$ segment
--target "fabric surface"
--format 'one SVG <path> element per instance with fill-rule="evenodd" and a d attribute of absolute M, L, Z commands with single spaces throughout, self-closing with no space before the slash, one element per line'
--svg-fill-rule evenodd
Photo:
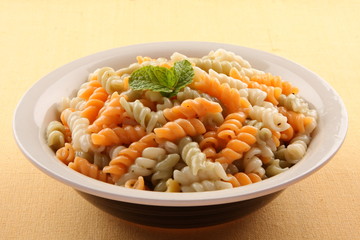
<path fill-rule="evenodd" d="M 0 63 L 1 69 L 0 90 L 1 110 L 0 151 L 2 172 L 0 176 L 0 239 L 174 239 L 360 239 L 360 183 L 359 178 L 360 162 L 357 158 L 360 154 L 360 149 L 357 144 L 360 136 L 360 112 L 357 99 L 360 89 L 360 34 L 359 1 L 293 1 L 277 0 L 271 1 L 201 0 L 165 1 L 161 0 L 83 1 L 41 1 L 1 0 L 0 5 Z M 343 99 L 349 114 L 349 130 L 343 146 L 328 164 L 314 174 L 284 191 L 278 198 L 257 212 L 241 219 L 222 225 L 198 229 L 178 230 L 151 228 L 129 223 L 111 216 L 92 206 L 72 189 L 43 174 L 26 159 L 15 143 L 12 132 L 12 120 L 15 107 L 26 90 L 45 74 L 70 61 L 107 49 L 139 43 L 174 40 L 212 41 L 235 44 L 263 50 L 291 59 L 317 73 L 333 86 Z"/>

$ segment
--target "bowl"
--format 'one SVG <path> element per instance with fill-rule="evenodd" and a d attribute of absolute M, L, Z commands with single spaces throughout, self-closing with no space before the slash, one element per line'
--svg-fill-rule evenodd
<path fill-rule="evenodd" d="M 285 189 L 314 173 L 330 160 L 339 149 L 345 138 L 348 125 L 348 116 L 342 100 L 333 88 L 324 80 L 313 72 L 298 64 L 281 57 L 262 51 L 245 47 L 227 44 L 208 42 L 188 42 L 158 42 L 127 46 L 108 50 L 75 60 L 53 71 L 36 82 L 25 94 L 20 101 L 14 114 L 13 125 L 14 136 L 19 147 L 32 164 L 49 176 L 73 188 L 83 197 L 97 207 L 111 214 L 131 222 L 151 226 L 171 228 L 187 228 L 208 226 L 227 222 L 251 213 L 265 205 L 276 197 Z M 175 51 L 194 57 L 207 55 L 210 51 L 221 48 L 234 52 L 249 61 L 253 67 L 277 75 L 299 87 L 301 96 L 310 103 L 317 111 L 319 115 L 318 126 L 305 156 L 302 160 L 285 172 L 257 183 L 233 189 L 194 193 L 172 193 L 134 190 L 104 183 L 85 176 L 71 169 L 58 160 L 51 149 L 47 145 L 45 139 L 45 130 L 48 123 L 58 117 L 56 113 L 56 103 L 64 96 L 74 96 L 81 83 L 86 81 L 89 74 L 99 67 L 108 66 L 117 69 L 127 66 L 135 61 L 136 55 L 149 56 L 153 58 L 168 57 Z M 289 204 L 288 208 L 295 207 Z"/>

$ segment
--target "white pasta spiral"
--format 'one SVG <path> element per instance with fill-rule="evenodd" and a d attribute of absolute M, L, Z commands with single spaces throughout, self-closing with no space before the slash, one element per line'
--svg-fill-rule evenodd
<path fill-rule="evenodd" d="M 271 108 L 266 108 L 258 106 L 254 106 L 250 111 L 249 115 L 252 119 L 263 122 L 265 127 L 267 127 L 271 129 L 272 130 L 281 132 L 282 131 L 286 130 L 290 126 L 287 122 L 287 118 L 278 112 L 277 109 Z"/>
<path fill-rule="evenodd" d="M 151 178 L 152 183 L 155 185 L 154 190 L 157 191 L 165 191 L 167 187 L 166 188 L 166 183 L 168 179 L 172 177 L 174 167 L 179 162 L 180 158 L 179 154 L 174 153 L 172 154 L 167 155 L 165 159 L 157 163 L 155 167 L 154 168 L 154 173 Z"/>
<path fill-rule="evenodd" d="M 240 56 L 235 54 L 235 53 L 220 48 L 215 51 L 210 51 L 208 55 L 203 57 L 205 59 L 215 59 L 221 61 L 237 62 L 241 67 L 246 68 L 251 68 L 251 66 L 248 61 L 247 61 Z"/>
<path fill-rule="evenodd" d="M 77 111 L 82 111 L 85 107 L 86 103 L 85 99 L 79 97 L 75 97 L 71 99 L 67 97 L 63 97 L 61 100 L 61 101 L 58 102 L 57 107 L 58 112 L 62 113 L 61 112 L 68 108 L 71 108 Z"/>
<path fill-rule="evenodd" d="M 125 110 L 129 116 L 133 117 L 142 127 L 146 128 L 147 133 L 148 133 L 152 132 L 154 128 L 159 127 L 163 125 L 167 122 L 163 115 L 163 111 L 152 112 L 150 108 L 146 107 L 138 100 L 134 102 L 129 102 L 124 98 L 120 98 L 120 102 L 122 106 Z"/>
<path fill-rule="evenodd" d="M 130 76 L 128 75 L 124 75 L 120 77 L 112 68 L 108 67 L 104 67 L 96 70 L 93 74 L 93 75 L 97 76 L 97 79 L 101 84 L 108 94 L 111 94 L 116 91 L 121 92 L 125 90 L 124 83 L 124 78 Z"/>
<path fill-rule="evenodd" d="M 247 88 L 247 84 L 237 79 L 235 79 L 226 75 L 221 73 L 217 73 L 217 72 L 211 69 L 209 71 L 209 76 L 217 79 L 221 83 L 226 83 L 232 88 L 236 88 L 241 94 L 242 95 L 246 94 L 247 96 L 247 93 L 245 89 Z M 246 97 L 245 95 L 244 97 Z"/>
<path fill-rule="evenodd" d="M 194 90 L 189 87 L 185 87 L 182 91 L 178 92 L 176 98 L 179 102 L 180 103 L 188 99 L 194 99 L 199 97 L 204 98 L 207 100 L 212 101 L 218 102 L 218 101 L 215 97 L 211 97 L 210 95 L 203 93 L 197 92 L 199 91 Z"/>
<path fill-rule="evenodd" d="M 167 108 L 173 108 L 171 107 L 181 104 L 177 101 L 173 101 L 168 98 L 161 95 L 161 93 L 152 91 L 146 91 L 144 97 L 149 100 L 157 103 L 156 106 L 156 110 L 158 111 L 163 110 Z"/>
<path fill-rule="evenodd" d="M 80 150 L 86 152 L 90 151 L 95 152 L 100 152 L 104 150 L 106 146 L 96 146 L 92 143 L 90 135 L 87 131 L 87 130 L 89 126 L 89 120 L 80 116 L 80 112 L 78 111 L 73 112 L 69 109 L 65 109 L 63 112 L 63 115 L 72 133 L 72 144 L 75 150 Z"/>
<path fill-rule="evenodd" d="M 280 165 L 280 160 L 278 159 L 274 159 L 271 163 L 266 169 L 266 175 L 269 177 L 271 177 L 279 174 L 288 170 L 289 169 L 288 167 L 282 168 Z"/>
<path fill-rule="evenodd" d="M 196 142 L 192 142 L 191 138 L 187 137 L 184 138 L 179 141 L 179 150 L 181 154 L 181 156 L 184 161 L 190 168 L 193 172 L 195 176 L 200 169 L 205 167 L 206 156 L 201 150 L 198 143 Z"/>
<path fill-rule="evenodd" d="M 248 95 L 248 99 L 249 101 L 252 106 L 259 106 L 267 108 L 271 108 L 275 106 L 271 103 L 265 100 L 267 96 L 267 93 L 259 89 L 251 88 L 252 89 L 247 89 Z"/>
<path fill-rule="evenodd" d="M 229 75 L 230 71 L 232 68 L 236 68 L 237 70 L 241 71 L 242 67 L 237 62 L 221 61 L 209 59 L 193 58 L 191 58 L 191 62 L 192 62 L 198 67 L 208 72 L 211 69 L 219 73 L 223 73 L 224 74 Z"/>
<path fill-rule="evenodd" d="M 309 109 L 309 105 L 308 104 L 304 99 L 299 96 L 295 94 L 291 94 L 287 95 L 281 94 L 278 99 L 279 103 L 280 106 L 284 106 L 286 109 L 294 111 L 299 113 L 303 113 L 305 116 L 309 116 L 314 118 L 316 121 L 317 117 L 317 113 L 316 110 L 312 109 Z"/>
<path fill-rule="evenodd" d="M 286 147 L 286 151 L 284 152 L 285 160 L 290 163 L 293 164 L 297 163 L 297 162 L 303 158 L 307 150 L 308 143 L 310 142 L 310 137 L 309 137 L 305 135 L 303 135 L 293 138 L 289 145 Z"/>
<path fill-rule="evenodd" d="M 65 137 L 64 135 L 65 131 L 65 127 L 58 121 L 53 121 L 51 122 L 50 122 L 46 130 L 46 134 L 47 142 L 48 146 L 52 148 L 53 150 L 57 150 L 65 145 Z"/>
<path fill-rule="evenodd" d="M 244 156 L 243 161 L 242 159 L 245 172 L 246 173 L 256 173 L 261 177 L 263 177 L 265 173 L 265 169 L 262 166 L 263 164 L 261 160 L 258 156 L 260 156 L 262 155 L 262 151 L 261 149 L 257 147 L 254 147 L 248 151 Z"/>
<path fill-rule="evenodd" d="M 222 165 L 218 162 L 212 162 L 208 161 L 206 162 L 205 163 L 205 168 L 200 169 L 196 175 L 192 171 L 189 166 L 187 166 L 180 170 L 175 170 L 173 174 L 175 180 L 180 183 L 182 187 L 184 187 L 189 186 L 195 182 L 200 182 L 206 180 L 215 181 L 223 179 L 224 180 L 229 180 L 231 179 L 227 176 L 225 171 Z"/>
<path fill-rule="evenodd" d="M 117 185 L 123 185 L 127 180 L 132 179 L 136 179 L 140 176 L 149 176 L 154 173 L 154 169 L 157 163 L 163 159 L 164 159 L 166 155 L 166 151 L 162 148 L 156 147 L 147 147 L 149 148 L 145 148 L 143 152 L 141 157 L 136 158 L 135 163 L 130 166 L 128 171 L 129 172 L 125 174 L 118 180 Z"/>

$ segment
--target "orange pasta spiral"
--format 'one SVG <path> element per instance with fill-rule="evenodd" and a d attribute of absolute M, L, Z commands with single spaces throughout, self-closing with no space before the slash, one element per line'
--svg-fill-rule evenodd
<path fill-rule="evenodd" d="M 74 161 L 75 157 L 75 151 L 70 143 L 65 143 L 65 146 L 61 148 L 56 151 L 56 157 L 60 160 L 65 164 L 68 165 L 69 163 Z"/>
<path fill-rule="evenodd" d="M 135 126 L 127 125 L 127 126 L 111 128 L 105 128 L 100 131 L 101 132 L 91 134 L 91 139 L 94 144 L 108 146 L 117 144 L 118 145 L 129 144 L 137 141 L 147 134 L 144 128 L 139 125 Z"/>
<path fill-rule="evenodd" d="M 225 83 L 221 84 L 216 78 L 210 78 L 208 74 L 196 74 L 193 82 L 191 85 L 192 88 L 196 89 L 215 97 L 221 101 L 227 108 L 228 113 L 236 112 L 241 108 L 246 108 L 250 106 L 250 104 L 246 98 L 240 96 L 240 94 L 238 90 L 229 86 L 229 85 Z"/>
<path fill-rule="evenodd" d="M 111 98 L 108 104 L 106 105 L 100 110 L 99 115 L 95 121 L 87 128 L 91 132 L 98 132 L 102 129 L 107 127 L 112 128 L 117 126 L 122 120 L 122 116 L 125 111 L 122 107 L 120 103 L 120 95 L 116 92 L 114 92 L 111 96 Z"/>
<path fill-rule="evenodd" d="M 95 80 L 91 80 L 85 88 L 80 91 L 79 92 L 78 97 L 82 98 L 86 100 L 88 100 L 93 93 L 97 88 L 101 87 L 101 83 Z"/>
<path fill-rule="evenodd" d="M 246 152 L 250 150 L 252 144 L 256 143 L 256 138 L 257 128 L 250 126 L 245 126 L 240 129 L 240 133 L 236 136 L 236 138 L 229 141 L 224 149 L 222 149 L 218 156 L 215 160 L 221 163 L 225 163 L 229 164 L 233 162 L 233 161 L 241 158 L 244 152 Z"/>
<path fill-rule="evenodd" d="M 100 109 L 104 106 L 104 102 L 107 100 L 108 96 L 108 95 L 105 89 L 101 87 L 100 87 L 96 89 L 95 90 L 89 98 L 85 105 L 85 107 L 81 113 L 81 116 L 89 119 L 90 123 L 92 123 L 96 118 Z"/>
<path fill-rule="evenodd" d="M 282 89 L 282 93 L 286 95 L 293 94 L 295 94 L 299 92 L 298 88 L 291 85 L 293 84 L 289 83 L 291 82 L 283 81 L 280 76 L 275 76 L 269 73 L 265 73 L 267 74 L 259 74 L 252 76 L 250 80 L 253 81 L 254 81 L 260 84 L 264 84 L 268 86 L 278 87 Z"/>
<path fill-rule="evenodd" d="M 203 139 L 200 141 L 199 146 L 202 151 L 207 157 L 208 158 L 212 158 L 216 157 L 217 151 L 222 148 L 226 145 L 226 142 L 219 138 L 216 132 L 217 131 L 208 131 L 203 135 Z"/>
<path fill-rule="evenodd" d="M 200 97 L 201 98 L 190 99 L 186 100 L 179 106 L 172 107 L 171 109 L 166 109 L 163 111 L 164 115 L 168 120 L 173 121 L 180 118 L 198 118 L 204 116 L 208 113 L 217 113 L 222 111 L 220 104 L 208 100 Z"/>
<path fill-rule="evenodd" d="M 87 176 L 101 181 L 109 183 L 113 183 L 112 179 L 105 173 L 99 169 L 97 165 L 89 163 L 86 159 L 79 157 L 75 157 L 74 162 L 70 162 L 68 166 L 74 170 Z"/>
<path fill-rule="evenodd" d="M 282 89 L 278 87 L 268 86 L 267 86 L 264 84 L 260 84 L 257 82 L 248 80 L 248 79 L 242 76 L 236 68 L 232 68 L 230 72 L 230 76 L 236 79 L 238 79 L 247 84 L 248 86 L 248 88 L 254 88 L 259 89 L 267 93 L 265 100 L 270 102 L 275 105 L 277 105 L 279 104 L 278 100 L 282 92 Z"/>
<path fill-rule="evenodd" d="M 228 174 L 228 177 L 230 177 L 230 180 L 226 182 L 232 183 L 233 187 L 238 187 L 254 183 L 262 181 L 261 177 L 258 175 L 254 173 L 248 173 L 240 172 L 233 175 L 232 174 Z"/>
<path fill-rule="evenodd" d="M 163 127 L 154 129 L 157 139 L 160 139 L 173 141 L 179 139 L 188 135 L 189 136 L 194 136 L 202 134 L 206 132 L 206 130 L 204 124 L 198 119 L 195 118 L 191 119 L 178 119 L 174 121 L 166 123 Z"/>
<path fill-rule="evenodd" d="M 314 118 L 308 117 L 301 113 L 297 113 L 293 111 L 289 110 L 287 110 L 283 107 L 279 107 L 279 113 L 280 113 L 287 117 L 288 121 L 287 121 L 291 126 L 292 127 L 294 132 L 297 133 L 304 133 L 305 131 L 306 125 L 312 123 L 313 119 Z"/>
<path fill-rule="evenodd" d="M 246 116 L 244 112 L 236 112 L 238 113 L 233 113 L 228 115 L 222 125 L 218 128 L 217 133 L 219 138 L 229 141 L 229 140 L 233 139 L 239 134 L 244 122 L 245 122 Z"/>
<path fill-rule="evenodd" d="M 280 140 L 287 142 L 289 142 L 294 136 L 294 130 L 292 126 L 290 124 L 290 127 L 284 131 L 281 132 Z"/>
<path fill-rule="evenodd" d="M 149 133 L 151 134 L 146 135 L 136 142 L 133 142 L 129 147 L 124 149 L 119 152 L 117 156 L 110 161 L 109 166 L 105 166 L 102 170 L 106 173 L 110 173 L 114 182 L 115 182 L 120 179 L 120 178 L 123 174 L 127 172 L 129 166 L 133 164 L 136 158 L 141 156 L 143 150 L 148 147 L 154 147 L 158 145 L 155 140 L 155 134 L 153 133 Z"/>

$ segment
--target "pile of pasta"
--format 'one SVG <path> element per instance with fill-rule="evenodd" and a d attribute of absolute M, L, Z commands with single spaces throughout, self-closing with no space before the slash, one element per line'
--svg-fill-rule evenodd
<path fill-rule="evenodd" d="M 100 68 L 89 75 L 88 81 L 81 85 L 75 97 L 65 97 L 58 103 L 59 119 L 49 123 L 46 133 L 47 144 L 56 152 L 56 157 L 69 167 L 89 177 L 112 184 L 135 189 L 169 192 L 196 192 L 218 190 L 239 187 L 264 180 L 287 170 L 303 158 L 311 139 L 311 135 L 317 124 L 317 114 L 299 94 L 298 88 L 277 76 L 255 69 L 242 57 L 223 49 L 218 49 L 201 58 L 189 57 L 176 52 L 168 59 L 164 58 L 137 57 L 136 62 L 127 67 L 117 70 L 107 67 Z M 161 93 L 149 90 L 134 90 L 129 85 L 130 76 L 136 70 L 146 66 L 157 66 L 171 68 L 175 62 L 187 59 L 192 65 L 194 72 L 193 81 L 172 97 L 164 97 Z"/>

